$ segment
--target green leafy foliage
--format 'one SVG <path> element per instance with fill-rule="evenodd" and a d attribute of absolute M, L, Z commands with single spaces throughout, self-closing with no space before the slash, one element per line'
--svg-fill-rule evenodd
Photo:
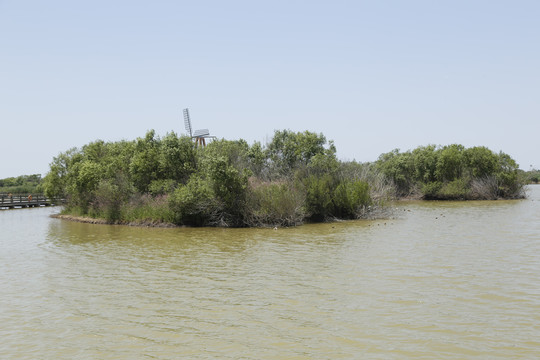
<path fill-rule="evenodd" d="M 369 191 L 369 183 L 359 180 L 355 181 L 347 179 L 340 183 L 335 189 L 333 198 L 334 206 L 334 215 L 339 218 L 348 219 L 353 219 L 358 217 L 359 213 L 365 210 L 366 207 L 371 205 L 372 203 Z"/>
<path fill-rule="evenodd" d="M 155 196 L 168 194 L 174 191 L 177 185 L 177 182 L 171 179 L 161 179 L 159 180 L 155 180 L 150 183 L 149 188 L 149 193 Z"/>
<path fill-rule="evenodd" d="M 377 167 L 390 179 L 395 183 L 398 196 L 417 195 L 427 199 L 461 199 L 518 198 L 524 196 L 523 183 L 518 173 L 518 166 L 511 157 L 503 153 L 496 154 L 485 147 L 477 147 L 467 148 L 455 144 L 442 147 L 429 146 L 402 153 L 397 150 L 381 155 L 377 162 Z M 496 183 L 496 190 L 492 192 L 494 183 Z"/>
<path fill-rule="evenodd" d="M 142 193 L 147 192 L 152 181 L 159 180 L 160 178 L 160 156 L 158 139 L 155 136 L 155 132 L 152 130 L 146 133 L 145 138 L 139 138 L 136 143 L 135 150 L 129 166 L 129 170 L 134 186 Z"/>
<path fill-rule="evenodd" d="M 469 198 L 469 194 L 470 190 L 468 184 L 466 180 L 462 178 L 458 178 L 443 184 L 440 189 L 437 193 L 437 198 L 452 199 L 459 199 L 461 200 Z"/>
<path fill-rule="evenodd" d="M 211 182 L 213 191 L 217 201 L 221 203 L 222 212 L 220 222 L 234 226 L 239 226 L 243 224 L 243 213 L 245 202 L 249 173 L 248 171 L 240 171 L 236 168 L 225 157 L 219 156 L 215 158 L 208 158 L 206 164 L 208 171 L 208 176 Z"/>
<path fill-rule="evenodd" d="M 540 170 L 532 169 L 531 170 L 523 174 L 524 177 L 526 182 L 531 183 L 538 184 L 540 181 Z"/>
<path fill-rule="evenodd" d="M 303 208 L 305 196 L 293 183 L 287 181 L 275 182 L 262 182 L 253 178 L 248 189 L 245 220 L 248 225 L 255 226 L 269 226 L 273 225 L 290 226 L 301 224 L 305 218 L 304 207 Z"/>
<path fill-rule="evenodd" d="M 395 149 L 390 152 L 380 155 L 377 164 L 378 169 L 388 178 L 392 180 L 396 188 L 396 195 L 401 196 L 406 196 L 415 191 L 414 185 L 417 174 L 423 174 L 423 172 L 417 172 L 414 165 L 415 163 L 414 158 L 410 152 L 400 153 L 398 149 Z M 428 170 L 433 173 L 435 171 L 434 166 Z"/>
<path fill-rule="evenodd" d="M 42 179 L 40 174 L 36 174 L 32 175 L 22 175 L 22 176 L 0 179 L 0 193 L 25 194 L 36 193 L 42 191 Z"/>
<path fill-rule="evenodd" d="M 187 182 L 192 173 L 196 170 L 197 166 L 196 161 L 196 148 L 190 138 L 186 137 L 179 137 L 174 133 L 168 133 L 158 144 L 158 169 L 157 171 L 159 180 L 165 179 L 172 182 L 181 183 Z"/>
<path fill-rule="evenodd" d="M 438 181 L 432 181 L 423 183 L 422 182 L 421 191 L 425 199 L 436 199 L 439 197 L 440 191 L 443 185 L 443 183 Z"/>
<path fill-rule="evenodd" d="M 92 213 L 98 217 L 103 217 L 112 222 L 118 221 L 122 219 L 122 208 L 131 198 L 135 191 L 134 187 L 123 173 L 119 173 L 113 178 L 102 179 L 93 193 L 92 202 Z"/>
<path fill-rule="evenodd" d="M 169 200 L 169 206 L 173 213 L 173 222 L 179 225 L 202 226 L 211 226 L 216 221 L 216 217 L 221 211 L 221 206 L 217 200 L 213 191 L 212 184 L 208 180 L 198 176 L 193 176 L 186 185 L 180 185 L 171 196 Z"/>
<path fill-rule="evenodd" d="M 305 203 L 306 213 L 311 221 L 322 221 L 333 215 L 334 205 L 332 199 L 332 195 L 335 188 L 334 180 L 330 174 L 319 176 L 311 175 L 305 179 L 304 183 L 306 191 L 306 199 Z"/>
<path fill-rule="evenodd" d="M 310 132 L 276 131 L 272 140 L 265 147 L 257 142 L 250 146 L 245 140 L 214 140 L 205 147 L 197 147 L 191 138 L 179 136 L 172 132 L 160 137 L 151 129 L 144 137 L 131 141 L 106 142 L 98 140 L 77 149 L 71 149 L 55 157 L 50 165 L 50 170 L 40 185 L 48 196 L 62 196 L 68 200 L 67 212 L 104 218 L 113 223 L 132 222 L 156 223 L 163 222 L 193 226 L 291 226 L 307 221 L 324 221 L 337 218 L 352 219 L 368 216 L 375 208 L 382 208 L 392 193 L 402 197 L 417 194 L 429 199 L 482 199 L 522 196 L 522 175 L 518 174 L 516 162 L 504 153 L 495 154 L 485 147 L 465 148 L 459 144 L 440 147 L 430 145 L 405 152 L 395 150 L 381 155 L 376 163 L 341 162 L 337 159 L 335 146 L 322 135 Z"/>
<path fill-rule="evenodd" d="M 445 146 L 439 149 L 437 153 L 437 160 L 435 168 L 435 178 L 440 181 L 448 182 L 462 177 L 464 169 L 466 165 L 464 157 L 464 147 L 461 145 L 452 144 L 454 145 Z"/>
<path fill-rule="evenodd" d="M 294 170 L 302 166 L 306 166 L 315 155 L 327 153 L 327 149 L 323 146 L 326 144 L 326 139 L 323 134 L 318 134 L 308 131 L 295 133 L 289 130 L 276 131 L 272 140 L 267 146 L 266 155 L 269 160 L 272 170 L 275 173 L 274 177 L 285 176 L 292 174 Z M 330 152 L 335 153 L 335 147 L 330 142 Z"/>

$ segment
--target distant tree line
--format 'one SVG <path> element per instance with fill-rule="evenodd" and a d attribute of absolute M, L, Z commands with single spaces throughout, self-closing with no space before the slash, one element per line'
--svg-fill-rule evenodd
<path fill-rule="evenodd" d="M 0 193 L 24 194 L 37 193 L 42 191 L 40 186 L 42 179 L 40 174 L 35 174 L 33 175 L 22 175 L 17 177 L 13 177 L 2 179 L 0 179 Z"/>
<path fill-rule="evenodd" d="M 538 183 L 540 182 L 540 170 L 534 169 L 529 170 L 531 171 L 526 172 L 526 178 L 529 183 L 539 184 Z"/>
<path fill-rule="evenodd" d="M 419 147 L 411 151 L 402 152 L 395 150 L 381 155 L 377 162 L 377 168 L 394 183 L 397 196 L 403 197 L 410 196 L 421 197 L 425 199 L 477 199 L 520 198 L 524 197 L 524 190 L 525 180 L 518 168 L 518 164 L 508 155 L 502 152 L 497 154 L 487 148 L 482 146 L 467 148 L 461 145 L 454 144 L 446 146 L 438 146 L 432 145 Z"/>
<path fill-rule="evenodd" d="M 353 219 L 372 215 L 389 197 L 392 189 L 373 165 L 338 161 L 334 144 L 327 141 L 324 135 L 311 132 L 276 131 L 271 142 L 263 147 L 258 141 L 251 145 L 243 140 L 216 140 L 204 147 L 197 147 L 190 138 L 169 133 L 159 138 L 152 129 L 145 137 L 130 141 L 108 142 L 97 140 L 78 149 L 70 149 L 54 158 L 43 184 L 46 195 L 63 197 L 68 200 L 66 213 L 105 218 L 112 222 L 162 222 L 194 226 L 291 226 L 307 221 L 323 221 L 336 218 Z"/>
<path fill-rule="evenodd" d="M 322 134 L 277 130 L 269 144 L 254 143 L 250 145 L 244 140 L 216 140 L 204 147 L 197 147 L 191 138 L 170 133 L 160 138 L 152 129 L 144 137 L 131 141 L 105 142 L 100 140 L 67 151 L 54 158 L 42 185 L 47 196 L 60 196 L 68 200 L 65 211 L 71 214 L 103 218 L 111 222 L 160 223 L 195 226 L 290 226 L 308 222 L 317 222 L 335 219 L 353 219 L 376 216 L 391 198 L 413 196 L 428 199 L 490 199 L 523 197 L 523 181 L 519 174 L 516 162 L 504 153 L 497 154 L 484 147 L 465 148 L 460 145 L 420 147 L 412 151 L 402 152 L 397 150 L 381 155 L 375 163 L 344 162 L 337 159 L 335 145 Z"/>

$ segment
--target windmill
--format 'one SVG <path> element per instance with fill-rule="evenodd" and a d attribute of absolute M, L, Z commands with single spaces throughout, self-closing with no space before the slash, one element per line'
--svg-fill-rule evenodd
<path fill-rule="evenodd" d="M 192 126 L 189 114 L 189 110 L 190 109 L 187 108 L 183 109 L 183 113 L 185 126 L 186 131 L 187 131 L 192 139 L 195 139 L 195 142 L 197 145 L 206 146 L 206 140 L 204 139 L 211 138 L 215 138 L 215 136 L 210 136 L 210 133 L 208 129 L 202 129 L 196 130 L 193 132 Z"/>

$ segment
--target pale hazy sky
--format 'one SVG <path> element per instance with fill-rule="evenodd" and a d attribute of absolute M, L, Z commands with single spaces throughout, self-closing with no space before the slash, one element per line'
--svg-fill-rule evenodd
<path fill-rule="evenodd" d="M 141 137 L 151 128 L 161 136 L 171 131 L 184 134 L 182 109 L 189 106 L 194 128 L 207 128 L 218 137 L 264 142 L 277 129 L 320 131 L 335 142 L 341 160 L 375 161 L 380 154 L 396 148 L 407 151 L 420 145 L 461 143 L 467 147 L 481 145 L 510 154 L 523 169 L 540 168 L 540 0 L 396 1 L 305 1 L 301 0 L 243 1 L 113 1 L 42 1 L 0 0 L 0 178 L 37 173 L 45 174 L 54 155 L 99 139 L 111 141 Z"/>

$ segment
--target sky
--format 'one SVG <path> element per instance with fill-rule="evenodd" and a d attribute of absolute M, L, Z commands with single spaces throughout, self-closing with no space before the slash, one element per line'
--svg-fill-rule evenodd
<path fill-rule="evenodd" d="M 0 178 L 31 174 L 46 174 L 55 155 L 99 139 L 105 141 L 134 140 L 153 128 L 160 137 L 172 131 L 185 135 L 182 108 L 189 108 L 194 129 L 207 128 L 219 138 L 269 142 L 275 130 L 314 131 L 335 142 L 339 159 L 369 162 L 396 148 L 405 151 L 429 144 L 444 145 L 485 146 L 496 152 L 503 151 L 515 159 L 523 170 L 540 167 L 540 1 L 457 0 L 449 1 L 416 0 L 400 1 L 295 0 L 249 1 L 161 1 L 116 0 L 70 1 L 0 0 Z"/>

